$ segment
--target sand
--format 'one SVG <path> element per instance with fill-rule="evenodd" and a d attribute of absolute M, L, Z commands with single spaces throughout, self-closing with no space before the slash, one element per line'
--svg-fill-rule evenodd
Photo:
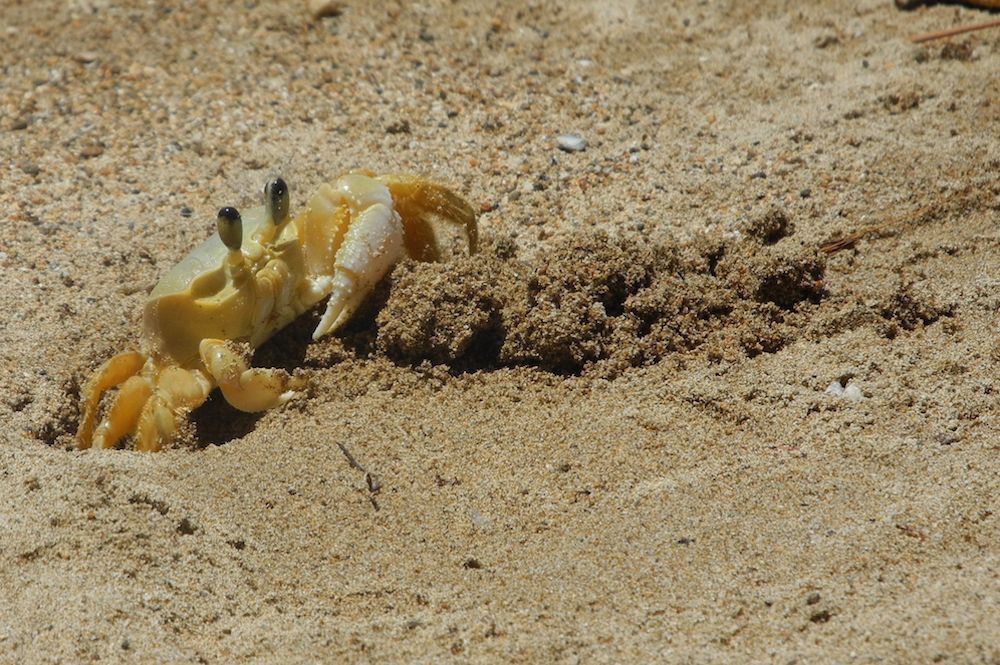
<path fill-rule="evenodd" d="M 982 10 L 939 4 L 904 13 L 887 0 L 800 2 L 501 2 L 343 3 L 315 19 L 306 3 L 3 2 L 0 102 L 0 276 L 0 662 L 895 662 L 1000 663 L 998 317 L 1000 306 L 1000 34 L 995 29 L 914 47 L 906 36 L 990 18 Z M 180 443 L 159 454 L 74 450 L 79 385 L 106 357 L 137 344 L 144 296 L 162 274 L 213 229 L 218 207 L 254 205 L 265 180 L 280 173 L 291 185 L 293 209 L 324 181 L 353 168 L 432 175 L 481 209 L 482 252 L 438 265 L 401 263 L 343 332 L 313 344 L 313 312 L 257 352 L 255 362 L 299 371 L 309 388 L 285 408 L 247 417 L 215 398 L 193 414 Z M 556 138 L 571 133 L 587 142 L 583 151 L 561 151 Z M 850 396 L 827 394 L 836 381 Z"/>

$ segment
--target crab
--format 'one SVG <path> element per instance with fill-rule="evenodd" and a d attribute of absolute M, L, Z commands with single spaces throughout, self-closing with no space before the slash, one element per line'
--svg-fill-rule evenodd
<path fill-rule="evenodd" d="M 441 184 L 413 176 L 352 172 L 320 187 L 297 217 L 289 216 L 289 189 L 280 177 L 264 185 L 264 205 L 241 214 L 233 207 L 223 207 L 217 214 L 217 233 L 204 241 L 162 277 L 150 293 L 143 311 L 143 332 L 139 349 L 116 354 L 101 365 L 82 389 L 82 415 L 77 434 L 78 448 L 112 448 L 133 434 L 137 450 L 155 451 L 174 441 L 183 419 L 218 387 L 227 402 L 240 411 L 255 412 L 275 408 L 291 399 L 303 381 L 279 369 L 249 367 L 249 352 L 328 296 L 326 307 L 312 336 L 315 341 L 341 327 L 395 263 L 406 256 L 423 262 L 441 260 L 444 248 L 439 239 L 440 222 L 457 228 L 465 237 L 470 254 L 476 251 L 477 225 L 475 212 L 465 200 Z M 116 387 L 118 391 L 102 409 L 102 394 Z"/>

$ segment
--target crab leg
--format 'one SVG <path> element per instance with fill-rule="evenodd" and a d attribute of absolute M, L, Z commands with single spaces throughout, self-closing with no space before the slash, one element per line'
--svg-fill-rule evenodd
<path fill-rule="evenodd" d="M 204 365 L 221 390 L 228 403 L 238 410 L 249 412 L 263 411 L 285 403 L 294 395 L 294 391 L 288 389 L 290 378 L 287 373 L 281 370 L 266 368 L 250 368 L 244 356 L 227 341 L 216 339 L 205 339 L 200 344 L 199 350 Z"/>
<path fill-rule="evenodd" d="M 409 257 L 419 261 L 437 261 L 441 259 L 440 247 L 436 237 L 434 221 L 440 221 L 462 227 L 471 255 L 477 252 L 478 236 L 476 213 L 465 200 L 443 185 L 418 177 L 406 175 L 387 175 L 376 178 L 388 187 L 393 200 L 395 209 L 401 217 L 405 230 L 405 242 Z"/>
<path fill-rule="evenodd" d="M 177 367 L 168 367 L 162 371 L 158 378 L 156 391 L 146 403 L 138 420 L 136 449 L 140 451 L 158 451 L 166 443 L 171 441 L 177 429 L 177 417 L 197 408 L 206 400 L 213 387 L 212 383 L 201 371 L 184 369 Z"/>
<path fill-rule="evenodd" d="M 150 451 L 155 452 L 161 449 L 165 439 L 169 439 L 176 427 L 176 422 L 171 413 L 165 407 L 158 396 L 154 396 L 146 402 L 138 420 L 135 445 L 137 450 L 143 452 Z"/>
<path fill-rule="evenodd" d="M 146 360 L 143 354 L 133 351 L 115 355 L 104 363 L 86 384 L 83 391 L 85 401 L 84 414 L 77 432 L 78 446 L 81 450 L 91 447 L 94 428 L 94 424 L 102 393 L 107 390 L 121 384 L 139 372 Z"/>
<path fill-rule="evenodd" d="M 102 449 L 114 447 L 120 439 L 129 433 L 134 431 L 142 410 L 152 393 L 152 388 L 148 379 L 137 375 L 129 378 L 121 386 L 115 398 L 107 415 L 97 428 L 94 435 L 93 444 L 96 448 Z"/>

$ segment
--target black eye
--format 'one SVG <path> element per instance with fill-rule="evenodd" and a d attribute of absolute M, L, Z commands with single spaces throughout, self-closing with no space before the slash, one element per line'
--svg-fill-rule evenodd
<path fill-rule="evenodd" d="M 234 207 L 224 207 L 219 210 L 217 217 L 217 230 L 220 238 L 227 248 L 233 251 L 237 251 L 241 248 L 242 240 L 242 221 L 239 213 Z"/>
<path fill-rule="evenodd" d="M 283 179 L 276 178 L 266 184 L 264 189 L 265 199 L 265 205 L 273 224 L 278 225 L 284 222 L 288 215 L 289 207 L 289 191 L 287 185 Z"/>

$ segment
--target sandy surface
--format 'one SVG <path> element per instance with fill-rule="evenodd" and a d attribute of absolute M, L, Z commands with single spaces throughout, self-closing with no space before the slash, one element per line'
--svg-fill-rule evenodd
<path fill-rule="evenodd" d="M 367 661 L 1000 662 L 998 316 L 1000 297 L 1000 32 L 995 30 L 916 47 L 907 35 L 986 19 L 984 12 L 944 4 L 902 13 L 889 2 L 570 2 L 345 3 L 339 15 L 314 20 L 303 2 L 6 2 L 2 6 L 0 301 L 0 661 L 259 662 Z M 247 418 L 215 399 L 193 415 L 186 443 L 159 454 L 73 451 L 78 385 L 107 356 L 136 344 L 143 299 L 158 277 L 212 230 L 219 205 L 251 205 L 266 178 L 282 173 L 298 207 L 323 180 L 356 167 L 433 175 L 479 207 L 483 252 L 440 265 L 401 264 L 343 334 L 311 344 L 314 313 L 258 351 L 256 363 L 301 369 L 312 387 L 286 408 Z M 587 150 L 568 154 L 555 146 L 564 132 L 583 136 Z M 829 254 L 823 243 L 867 230 L 854 245 Z M 835 380 L 860 393 L 861 402 L 824 393 Z"/>

